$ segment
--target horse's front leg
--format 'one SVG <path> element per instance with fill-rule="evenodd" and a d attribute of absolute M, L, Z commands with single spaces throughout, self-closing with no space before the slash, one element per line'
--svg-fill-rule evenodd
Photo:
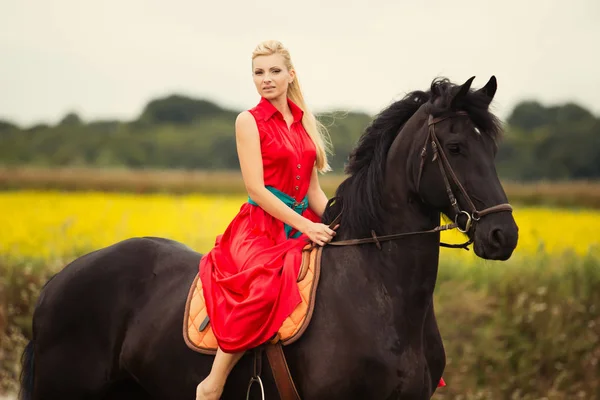
<path fill-rule="evenodd" d="M 431 380 L 428 399 L 434 394 L 442 377 L 446 363 L 446 359 L 444 347 L 435 316 L 434 310 L 433 299 L 426 313 L 424 324 L 423 338 L 424 348 L 424 353 L 427 364 L 426 372 L 430 375 L 423 378 Z"/>

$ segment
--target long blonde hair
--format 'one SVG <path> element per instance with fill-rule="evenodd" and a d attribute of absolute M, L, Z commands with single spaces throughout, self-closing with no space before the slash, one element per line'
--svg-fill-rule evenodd
<path fill-rule="evenodd" d="M 327 158 L 327 152 L 331 153 L 332 144 L 329 135 L 325 126 L 317 120 L 315 116 L 310 111 L 306 105 L 298 79 L 297 72 L 296 76 L 288 87 L 287 96 L 290 100 L 300 107 L 304 113 L 302 120 L 302 124 L 315 145 L 317 154 L 316 161 L 316 166 L 319 171 L 323 173 L 331 170 Z M 274 54 L 279 54 L 283 56 L 286 68 L 290 71 L 294 70 L 289 51 L 285 48 L 281 42 L 274 40 L 267 40 L 258 44 L 252 54 L 252 60 L 259 56 L 266 56 Z"/>

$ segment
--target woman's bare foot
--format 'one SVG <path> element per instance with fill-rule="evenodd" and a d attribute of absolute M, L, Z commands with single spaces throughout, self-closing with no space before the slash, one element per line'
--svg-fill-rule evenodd
<path fill-rule="evenodd" d="M 197 387 L 196 396 L 196 400 L 219 400 L 223 390 L 222 386 L 212 384 L 211 382 L 206 379 L 200 383 Z"/>

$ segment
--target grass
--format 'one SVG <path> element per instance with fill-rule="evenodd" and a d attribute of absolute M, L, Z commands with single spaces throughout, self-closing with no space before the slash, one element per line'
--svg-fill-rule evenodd
<path fill-rule="evenodd" d="M 516 257 L 511 263 L 481 263 L 468 265 L 449 258 L 441 260 L 435 296 L 436 315 L 444 343 L 447 359 L 444 377 L 448 385 L 436 394 L 435 399 L 473 400 L 478 399 L 512 399 L 527 400 L 550 399 L 595 399 L 600 397 L 600 265 L 600 251 L 590 251 L 586 256 L 579 256 L 569 252 L 552 256 L 543 252 Z M 39 291 L 50 274 L 62 268 L 60 263 L 39 263 L 23 260 L 9 264 L 0 261 L 0 310 L 4 309 L 4 327 L 0 326 L 0 391 L 15 391 L 21 352 L 30 334 L 30 316 Z"/>

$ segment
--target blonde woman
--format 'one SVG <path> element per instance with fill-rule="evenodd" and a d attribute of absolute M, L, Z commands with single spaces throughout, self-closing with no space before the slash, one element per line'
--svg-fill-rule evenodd
<path fill-rule="evenodd" d="M 318 173 L 329 171 L 326 151 L 324 129 L 306 107 L 289 51 L 278 41 L 265 41 L 257 46 L 252 55 L 252 74 L 260 99 L 256 106 L 239 114 L 235 124 L 237 151 L 248 198 L 222 235 L 217 236 L 214 248 L 200 260 L 199 271 L 211 325 L 219 346 L 210 374 L 197 387 L 196 400 L 220 399 L 228 374 L 245 351 L 263 344 L 276 334 L 282 323 L 301 300 L 296 283 L 302 248 L 310 241 L 320 245 L 328 243 L 336 232 L 319 221 L 328 200 L 318 182 Z"/>

